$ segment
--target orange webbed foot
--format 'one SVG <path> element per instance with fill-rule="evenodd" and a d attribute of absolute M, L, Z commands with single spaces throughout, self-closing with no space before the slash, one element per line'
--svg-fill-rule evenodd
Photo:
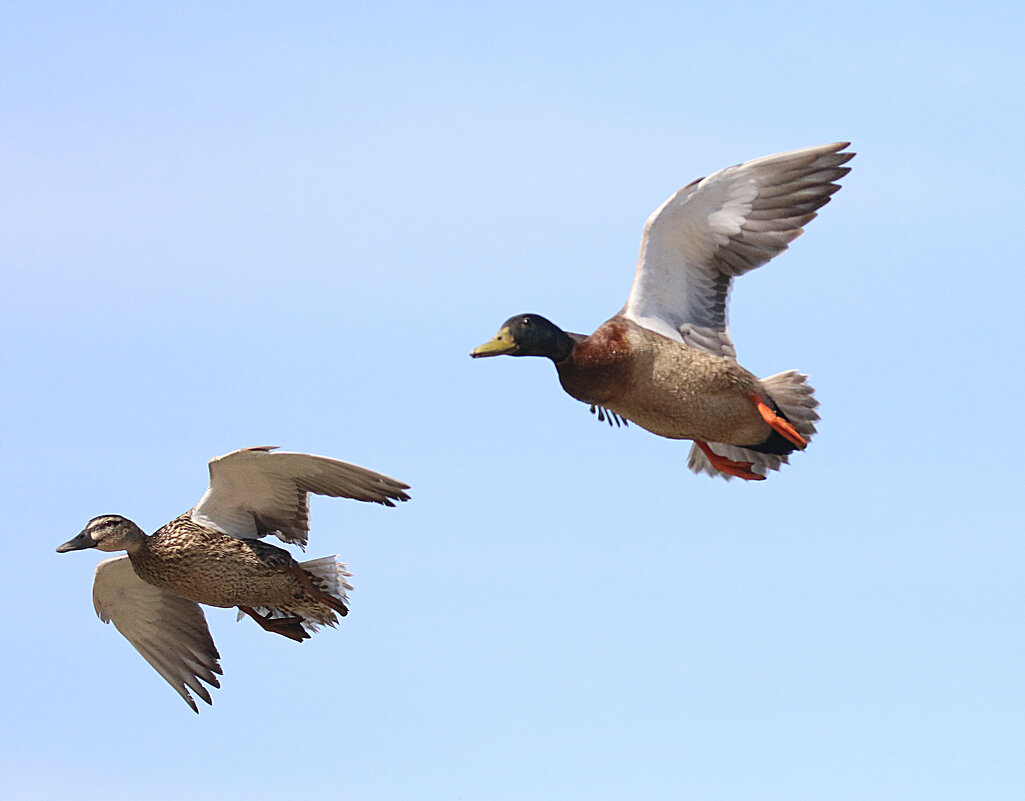
<path fill-rule="evenodd" d="M 238 609 L 253 618 L 263 629 L 289 638 L 299 642 L 311 638 L 302 625 L 303 618 L 294 616 L 276 618 L 262 615 L 249 606 L 238 605 Z"/>
<path fill-rule="evenodd" d="M 752 392 L 746 396 L 755 406 L 764 420 L 767 424 L 799 449 L 803 449 L 807 446 L 808 442 L 796 429 L 791 423 L 777 415 L 756 393 Z"/>
<path fill-rule="evenodd" d="M 763 480 L 767 477 L 753 471 L 751 462 L 740 462 L 732 460 L 714 452 L 704 441 L 694 441 L 716 469 L 725 474 L 747 480 Z"/>

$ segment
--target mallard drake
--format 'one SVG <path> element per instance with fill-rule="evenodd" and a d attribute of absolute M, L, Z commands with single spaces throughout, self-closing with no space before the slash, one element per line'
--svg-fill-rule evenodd
<path fill-rule="evenodd" d="M 501 355 L 546 357 L 554 361 L 563 389 L 611 422 L 631 421 L 662 437 L 694 440 L 688 464 L 692 471 L 759 481 L 788 461 L 788 453 L 805 448 L 815 430 L 817 400 L 806 376 L 792 370 L 761 379 L 740 366 L 727 327 L 727 300 L 733 278 L 761 266 L 786 249 L 836 190 L 854 153 L 845 150 L 850 143 L 840 142 L 768 156 L 723 169 L 689 184 L 665 201 L 646 221 L 633 286 L 624 308 L 589 336 L 565 332 L 543 317 L 530 313 L 508 318 L 495 337 L 470 353 L 475 358 Z"/>
<path fill-rule="evenodd" d="M 394 501 L 406 501 L 408 485 L 365 468 L 321 456 L 277 451 L 270 447 L 254 447 L 233 452 L 209 461 L 210 485 L 196 506 L 148 536 L 134 522 L 117 515 L 95 516 L 76 537 L 56 548 L 60 552 L 92 548 L 112 552 L 126 550 L 128 555 L 105 560 L 97 566 L 93 589 L 94 608 L 103 622 L 111 622 L 197 713 L 198 708 L 188 689 L 210 705 L 210 693 L 200 680 L 218 689 L 219 657 L 200 605 L 239 609 L 239 619 L 248 614 L 264 629 L 301 642 L 322 625 L 336 625 L 337 615 L 347 615 L 348 571 L 331 556 L 298 563 L 289 552 L 258 540 L 271 533 L 287 543 L 305 547 L 308 538 L 310 493 L 395 506 Z"/>

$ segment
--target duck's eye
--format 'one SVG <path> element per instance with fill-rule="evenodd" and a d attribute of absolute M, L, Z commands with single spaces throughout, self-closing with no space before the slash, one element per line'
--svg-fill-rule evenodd
<path fill-rule="evenodd" d="M 531 318 L 527 317 L 524 317 L 522 320 L 522 325 L 526 326 L 531 324 Z"/>

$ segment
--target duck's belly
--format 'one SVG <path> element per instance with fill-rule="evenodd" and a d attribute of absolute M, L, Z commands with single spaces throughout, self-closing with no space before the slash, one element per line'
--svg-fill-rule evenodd
<path fill-rule="evenodd" d="M 747 396 L 750 392 L 763 393 L 758 379 L 735 362 L 694 349 L 675 347 L 649 350 L 632 358 L 629 371 L 599 385 L 580 376 L 572 376 L 569 385 L 564 381 L 564 388 L 580 400 L 600 405 L 660 436 L 676 439 L 691 439 L 740 445 L 762 443 L 772 432 Z M 571 391 L 584 386 L 601 386 L 597 393 Z M 583 397 L 592 393 L 597 397 Z"/>
<path fill-rule="evenodd" d="M 229 607 L 241 605 L 271 607 L 286 606 L 307 595 L 298 580 L 287 571 L 294 562 L 286 551 L 259 542 L 251 543 L 226 537 L 222 548 L 204 548 L 158 551 L 132 560 L 136 571 L 144 580 L 196 602 L 219 607 Z"/>
<path fill-rule="evenodd" d="M 751 402 L 742 396 L 730 394 L 696 396 L 688 393 L 679 393 L 671 389 L 657 398 L 643 404 L 607 403 L 607 408 L 653 433 L 672 439 L 687 439 L 727 443 L 741 446 L 762 443 L 771 433 Z"/>

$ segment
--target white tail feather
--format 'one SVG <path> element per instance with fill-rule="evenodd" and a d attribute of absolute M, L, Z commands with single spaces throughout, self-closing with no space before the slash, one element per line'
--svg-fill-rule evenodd
<path fill-rule="evenodd" d="M 346 564 L 338 562 L 336 556 L 328 556 L 300 563 L 301 567 L 324 582 L 326 591 L 333 596 L 338 598 L 344 602 L 348 602 L 347 591 L 353 590 L 353 586 L 346 580 L 353 575 L 346 570 Z"/>
<path fill-rule="evenodd" d="M 809 376 L 790 370 L 764 378 L 761 382 L 766 391 L 786 417 L 802 436 L 809 440 L 816 431 L 814 423 L 821 418 L 816 410 L 820 403 L 814 398 L 815 390 L 807 382 Z"/>

